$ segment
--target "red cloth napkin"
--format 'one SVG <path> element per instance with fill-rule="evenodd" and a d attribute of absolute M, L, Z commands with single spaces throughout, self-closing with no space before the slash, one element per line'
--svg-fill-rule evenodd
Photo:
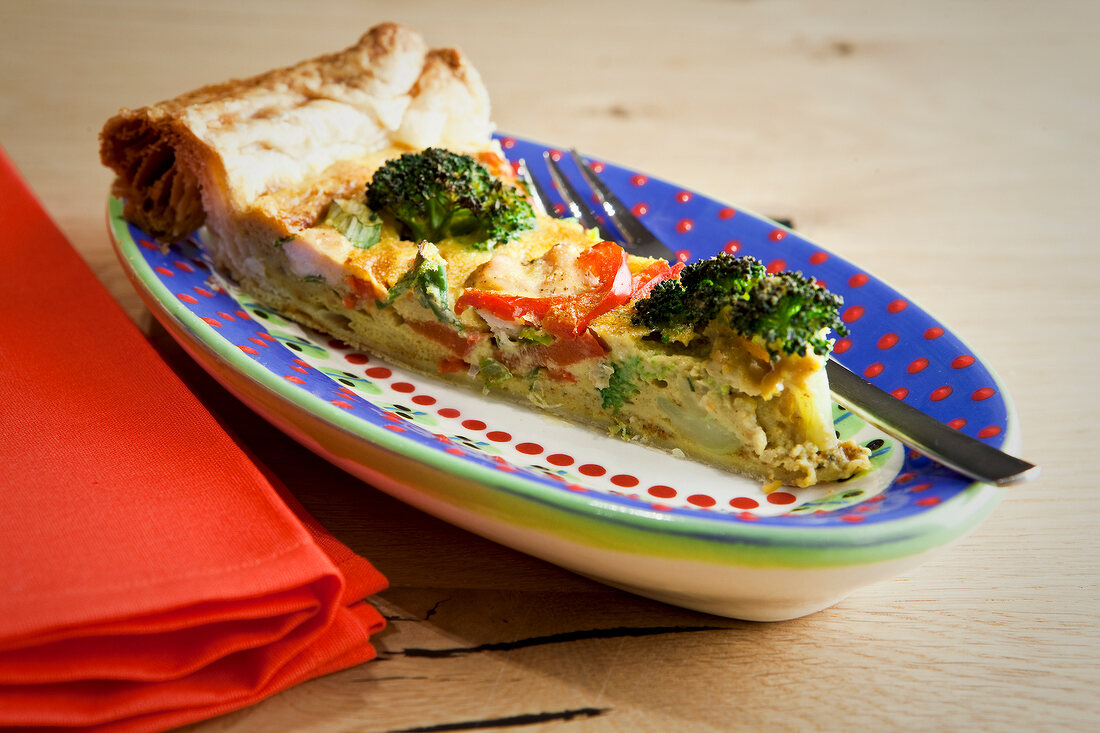
<path fill-rule="evenodd" d="M 160 730 L 244 707 L 295 683 L 373 658 L 369 637 L 385 625 L 379 613 L 361 599 L 386 587 L 382 575 L 321 528 L 287 492 L 259 469 L 154 351 L 53 224 L 0 149 L 0 726 L 92 727 L 119 731 Z"/>

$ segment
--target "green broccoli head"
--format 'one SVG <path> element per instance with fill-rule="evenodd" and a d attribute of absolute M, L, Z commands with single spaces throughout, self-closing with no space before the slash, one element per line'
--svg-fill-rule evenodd
<path fill-rule="evenodd" d="M 741 336 L 761 343 L 773 360 L 785 355 L 805 354 L 808 350 L 820 355 L 827 354 L 832 345 L 826 334 L 828 328 L 841 335 L 848 333 L 837 313 L 843 299 L 819 286 L 816 281 L 797 272 L 768 273 L 762 263 L 751 257 L 735 257 L 721 252 L 717 257 L 691 264 L 682 271 L 679 279 L 662 281 L 646 298 L 635 303 L 634 322 L 660 332 L 664 338 L 688 338 L 703 331 L 713 322 L 725 323 Z"/>
<path fill-rule="evenodd" d="M 534 226 L 534 213 L 530 204 L 516 188 L 505 184 L 473 157 L 438 148 L 429 148 L 421 152 L 407 153 L 384 164 L 374 175 L 366 190 L 368 206 L 376 212 L 391 217 L 397 222 L 402 236 L 413 241 L 438 242 L 445 238 L 458 237 L 473 246 L 484 249 L 509 241 L 519 233 Z"/>

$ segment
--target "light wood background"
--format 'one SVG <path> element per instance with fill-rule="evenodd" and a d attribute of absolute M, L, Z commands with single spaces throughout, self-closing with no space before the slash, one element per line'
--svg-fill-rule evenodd
<path fill-rule="evenodd" d="M 436 45 L 459 45 L 473 59 L 491 91 L 499 128 L 620 162 L 770 216 L 791 218 L 799 231 L 893 284 L 951 326 L 998 370 L 1018 406 L 1026 457 L 1043 465 L 1041 481 L 1010 490 L 992 516 L 962 543 L 903 577 L 862 589 L 834 608 L 797 621 L 768 625 L 735 622 L 672 608 L 609 589 L 427 518 L 329 467 L 241 408 L 166 346 L 182 373 L 334 532 L 385 572 L 393 586 L 375 600 L 391 622 L 378 641 L 380 660 L 304 684 L 248 709 L 194 727 L 195 731 L 357 731 L 511 729 L 528 731 L 827 730 L 1092 730 L 1100 711 L 1100 632 L 1096 388 L 1100 303 L 1097 176 L 1100 169 L 1100 2 L 861 1 L 499 2 L 77 2 L 0 2 L 0 140 L 74 244 L 128 313 L 149 330 L 149 319 L 116 262 L 103 221 L 109 174 L 98 165 L 96 136 L 103 121 L 121 106 L 139 106 L 230 76 L 248 75 L 349 44 L 374 22 L 393 19 L 417 27 Z"/>

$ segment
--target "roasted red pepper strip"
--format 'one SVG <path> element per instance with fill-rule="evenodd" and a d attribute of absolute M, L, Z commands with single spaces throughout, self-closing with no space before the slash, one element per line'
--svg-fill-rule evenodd
<path fill-rule="evenodd" d="M 484 334 L 459 334 L 451 328 L 436 321 L 407 321 L 406 324 L 413 330 L 447 348 L 458 356 L 464 356 L 471 351 Z"/>
<path fill-rule="evenodd" d="M 685 265 L 680 262 L 672 266 L 663 260 L 658 260 L 634 276 L 632 282 L 631 300 L 636 300 L 647 297 L 656 285 L 663 281 L 677 277 Z"/>
<path fill-rule="evenodd" d="M 563 338 L 577 338 L 583 334 L 593 319 L 629 301 L 634 290 L 633 278 L 629 270 L 627 254 L 619 245 L 607 241 L 598 243 L 578 256 L 577 263 L 600 284 L 594 289 L 576 294 L 542 297 L 522 296 L 472 288 L 465 290 L 455 303 L 455 312 L 460 313 L 469 306 L 487 312 L 503 320 L 517 322 L 526 316 L 550 333 Z"/>

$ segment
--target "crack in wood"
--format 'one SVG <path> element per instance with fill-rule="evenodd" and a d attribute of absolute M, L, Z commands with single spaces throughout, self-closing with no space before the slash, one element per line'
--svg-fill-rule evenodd
<path fill-rule="evenodd" d="M 440 605 L 450 600 L 449 597 L 440 600 L 433 605 L 426 613 L 424 617 L 425 622 L 427 620 L 436 613 Z"/>
<path fill-rule="evenodd" d="M 437 649 L 421 648 L 410 648 L 386 653 L 411 657 L 445 658 L 489 651 L 508 651 L 542 645 L 564 643 L 592 639 L 606 639 L 649 636 L 666 634 L 721 630 L 726 627 L 716 626 L 673 626 L 671 627 L 622 627 L 582 630 L 532 637 L 506 642 L 494 642 L 468 647 L 457 647 Z"/>
<path fill-rule="evenodd" d="M 530 725 L 556 721 L 570 721 L 576 717 L 592 718 L 597 717 L 611 710 L 611 708 L 579 708 L 579 709 L 550 712 L 523 714 L 498 718 L 464 721 L 392 730 L 388 733 L 441 733 L 447 731 L 454 731 L 473 730 L 514 726 Z"/>

